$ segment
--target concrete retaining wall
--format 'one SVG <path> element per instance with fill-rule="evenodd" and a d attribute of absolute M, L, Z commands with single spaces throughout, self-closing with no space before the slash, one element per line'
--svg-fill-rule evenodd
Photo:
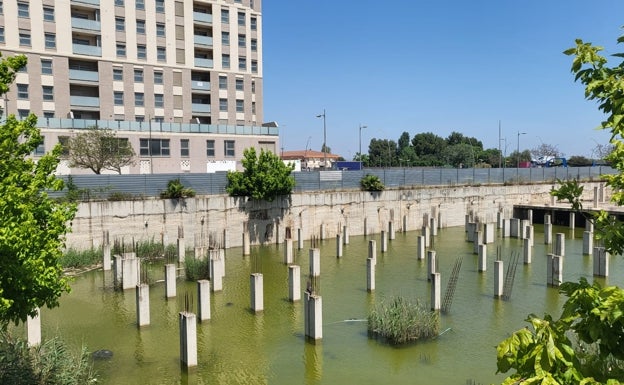
<path fill-rule="evenodd" d="M 84 249 L 101 246 L 103 231 L 109 231 L 111 241 L 122 238 L 126 241 L 152 239 L 170 244 L 176 242 L 179 226 L 183 226 L 187 248 L 192 248 L 197 240 L 211 236 L 227 248 L 241 246 L 243 230 L 249 230 L 251 244 L 283 242 L 287 233 L 296 240 L 297 229 L 301 228 L 304 239 L 322 235 L 326 239 L 334 237 L 347 225 L 350 235 L 374 234 L 388 228 L 388 222 L 393 220 L 396 231 L 403 230 L 404 218 L 408 231 L 421 229 L 424 215 L 439 217 L 439 227 L 464 226 L 465 215 L 472 213 L 482 222 L 496 223 L 497 211 L 502 211 L 507 219 L 512 216 L 514 204 L 551 204 L 551 184 L 535 184 L 533 185 L 432 187 L 428 188 L 396 189 L 375 193 L 360 191 L 300 193 L 272 202 L 256 202 L 224 195 L 214 195 L 178 200 L 149 199 L 138 201 L 111 202 L 107 201 L 81 203 L 72 225 L 73 231 L 67 238 L 67 246 L 76 249 Z M 592 201 L 593 187 L 601 183 L 595 182 L 585 184 L 584 200 Z"/>

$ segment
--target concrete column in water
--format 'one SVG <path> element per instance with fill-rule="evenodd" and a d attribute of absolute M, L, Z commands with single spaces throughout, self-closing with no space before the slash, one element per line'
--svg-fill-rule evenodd
<path fill-rule="evenodd" d="M 179 323 L 180 345 L 180 360 L 183 367 L 188 368 L 197 366 L 197 338 L 196 315 L 190 312 L 179 312 Z"/>
<path fill-rule="evenodd" d="M 107 271 L 111 270 L 111 246 L 108 242 L 107 244 L 103 244 L 102 249 L 103 247 L 103 271 Z"/>
<path fill-rule="evenodd" d="M 589 231 L 584 231 L 583 236 L 583 249 L 582 251 L 583 255 L 590 255 L 594 249 L 593 246 L 593 233 Z"/>
<path fill-rule="evenodd" d="M 478 249 L 480 244 L 483 244 L 482 239 L 483 235 L 481 231 L 477 231 L 475 234 L 475 235 L 473 243 L 473 254 L 478 254 Z"/>
<path fill-rule="evenodd" d="M 394 240 L 395 238 L 395 234 L 394 223 L 393 221 L 389 221 L 388 224 L 388 236 L 390 240 Z"/>
<path fill-rule="evenodd" d="M 381 252 L 383 253 L 387 251 L 387 236 L 386 232 L 382 230 L 380 235 L 381 239 L 380 238 L 381 246 Z"/>
<path fill-rule="evenodd" d="M 305 312 L 304 316 L 305 320 L 305 336 L 316 341 L 322 339 L 322 297 L 311 293 L 305 292 L 305 301 L 304 308 Z"/>
<path fill-rule="evenodd" d="M 364 218 L 363 229 L 363 235 L 366 236 L 367 236 L 367 223 L 368 221 L 366 217 Z"/>
<path fill-rule="evenodd" d="M 524 265 L 525 264 L 531 264 L 532 260 L 532 248 L 531 241 L 528 237 L 523 240 Z"/>
<path fill-rule="evenodd" d="M 422 228 L 421 236 L 422 234 L 425 238 L 425 247 L 430 247 L 430 229 L 428 225 L 424 225 Z"/>
<path fill-rule="evenodd" d="M 594 229 L 594 224 L 590 221 L 592 220 L 586 219 L 585 222 L 585 231 L 588 231 L 593 233 Z"/>
<path fill-rule="evenodd" d="M 521 220 L 520 225 L 519 234 L 518 238 L 522 239 L 527 238 L 528 238 L 527 231 L 528 227 L 532 224 L 527 220 Z"/>
<path fill-rule="evenodd" d="M 198 319 L 200 322 L 211 318 L 210 295 L 210 280 L 197 280 L 198 300 Z"/>
<path fill-rule="evenodd" d="M 346 226 L 343 226 L 343 241 L 344 245 L 348 245 L 350 241 L 350 237 L 349 230 L 348 226 L 344 225 Z"/>
<path fill-rule="evenodd" d="M 477 223 L 471 222 L 470 221 L 467 225 L 467 241 L 470 242 L 474 242 L 475 233 L 476 233 L 478 227 Z"/>
<path fill-rule="evenodd" d="M 402 231 L 403 233 L 407 232 L 408 216 L 406 215 L 405 214 L 402 218 Z"/>
<path fill-rule="evenodd" d="M 601 277 L 609 277 L 609 255 L 604 247 L 595 247 L 593 250 L 593 275 Z"/>
<path fill-rule="evenodd" d="M 503 294 L 504 283 L 503 266 L 503 260 L 497 260 L 494 264 L 494 297 L 497 298 L 501 297 Z"/>
<path fill-rule="evenodd" d="M 481 244 L 480 246 L 479 244 L 478 263 L 478 271 L 481 272 L 485 272 L 487 269 L 487 245 L 483 244 Z"/>
<path fill-rule="evenodd" d="M 503 219 L 503 222 L 502 235 L 504 238 L 507 237 L 511 237 L 511 220 L 509 219 Z"/>
<path fill-rule="evenodd" d="M 136 286 L 136 307 L 137 325 L 138 327 L 150 325 L 150 311 L 149 290 L 149 286 L 147 283 L 143 283 Z"/>
<path fill-rule="evenodd" d="M 551 215 L 549 214 L 545 214 L 544 217 L 544 224 L 550 224 L 551 222 Z"/>
<path fill-rule="evenodd" d="M 250 275 L 251 303 L 251 307 L 252 311 L 256 312 L 260 312 L 264 310 L 263 303 L 263 275 L 260 273 L 255 273 Z"/>
<path fill-rule="evenodd" d="M 528 225 L 527 227 L 526 225 L 525 235 L 525 239 L 528 239 L 529 241 L 530 247 L 533 247 L 534 245 L 534 226 L 532 225 Z"/>
<path fill-rule="evenodd" d="M 435 311 L 440 310 L 441 306 L 441 274 L 437 272 L 431 275 L 431 310 Z"/>
<path fill-rule="evenodd" d="M 326 227 L 324 223 L 323 222 L 320 226 L 320 239 L 321 241 L 325 239 L 325 231 Z"/>
<path fill-rule="evenodd" d="M 310 276 L 317 277 L 315 276 L 320 276 L 320 249 L 316 248 L 313 248 L 309 250 L 309 262 Z"/>
<path fill-rule="evenodd" d="M 553 225 L 550 223 L 545 223 L 544 226 L 544 244 L 548 244 L 547 245 L 552 243 L 552 229 Z"/>
<path fill-rule="evenodd" d="M 176 278 L 177 273 L 175 264 L 165 264 L 165 280 L 166 298 L 176 297 Z"/>
<path fill-rule="evenodd" d="M 552 254 L 548 254 L 547 259 L 547 285 L 559 287 L 563 281 L 563 257 Z"/>
<path fill-rule="evenodd" d="M 371 258 L 367 258 L 367 291 L 372 293 L 375 289 L 375 261 Z"/>
<path fill-rule="evenodd" d="M 299 250 L 303 249 L 303 238 L 302 229 L 300 228 L 297 229 L 297 234 L 298 248 Z"/>
<path fill-rule="evenodd" d="M 243 239 L 242 241 L 243 245 L 243 256 L 251 255 L 250 254 L 250 236 L 248 231 L 244 231 L 242 235 Z"/>
<path fill-rule="evenodd" d="M 436 252 L 433 250 L 429 250 L 427 253 L 427 280 L 429 281 L 434 273 L 436 273 Z"/>
<path fill-rule="evenodd" d="M 342 257 L 343 253 L 343 243 L 342 236 L 341 234 L 337 234 L 336 237 L 336 254 L 338 258 Z"/>
<path fill-rule="evenodd" d="M 556 234 L 555 243 L 555 249 L 554 251 L 555 255 L 560 256 L 565 256 L 565 234 L 563 233 L 558 233 Z"/>
<path fill-rule="evenodd" d="M 471 222 L 471 216 L 468 214 L 466 214 L 465 217 L 465 232 L 469 232 L 469 225 Z"/>
<path fill-rule="evenodd" d="M 429 226 L 431 230 L 431 235 L 436 236 L 437 236 L 438 230 L 437 218 L 433 217 L 431 217 L 429 221 Z"/>
<path fill-rule="evenodd" d="M 123 258 L 122 261 L 122 287 L 124 290 L 128 289 L 132 289 L 136 287 L 139 283 L 140 271 L 140 262 L 138 258 Z"/>
<path fill-rule="evenodd" d="M 510 221 L 510 237 L 520 238 L 520 219 L 516 218 L 511 218 Z"/>
<path fill-rule="evenodd" d="M 217 292 L 223 290 L 223 280 L 222 265 L 220 261 L 215 259 L 211 258 L 209 262 L 211 267 L 211 273 L 212 291 Z"/>
<path fill-rule="evenodd" d="M 299 301 L 301 298 L 300 274 L 300 265 L 289 265 L 289 300 L 292 302 Z"/>
<path fill-rule="evenodd" d="M 33 346 L 41 344 L 41 329 L 40 310 L 39 308 L 35 308 L 36 314 L 33 316 L 28 316 L 26 321 L 27 339 L 28 346 Z"/>
<path fill-rule="evenodd" d="M 421 260 L 425 259 L 425 252 L 426 250 L 425 245 L 425 241 L 424 236 L 420 235 L 421 236 L 417 236 L 417 260 Z"/>
<path fill-rule="evenodd" d="M 122 273 L 123 269 L 122 264 L 123 259 L 121 255 L 115 255 L 114 258 L 113 270 L 114 274 L 114 284 L 115 288 L 121 287 L 122 277 L 123 277 Z"/>
<path fill-rule="evenodd" d="M 495 239 L 495 225 L 492 223 L 485 223 L 484 226 L 483 239 L 483 243 L 486 244 L 494 243 Z"/>
<path fill-rule="evenodd" d="M 575 212 L 570 212 L 569 215 L 569 228 L 571 229 L 575 229 Z"/>
<path fill-rule="evenodd" d="M 502 211 L 498 211 L 497 214 L 497 227 L 498 229 L 502 229 L 503 227 L 503 222 L 504 218 L 503 213 Z"/>
<path fill-rule="evenodd" d="M 527 212 L 527 219 L 529 222 L 529 224 L 533 224 L 533 211 L 532 209 L 528 209 Z"/>
<path fill-rule="evenodd" d="M 185 256 L 186 252 L 185 245 L 185 239 L 183 238 L 178 238 L 177 241 L 177 246 L 178 260 L 181 264 L 185 262 Z"/>
<path fill-rule="evenodd" d="M 373 260 L 376 265 L 376 241 L 374 240 L 369 240 L 368 246 L 368 258 L 374 259 Z"/>
<path fill-rule="evenodd" d="M 293 251 L 293 243 L 292 239 L 288 238 L 284 240 L 284 263 L 286 264 L 290 264 L 294 262 Z"/>

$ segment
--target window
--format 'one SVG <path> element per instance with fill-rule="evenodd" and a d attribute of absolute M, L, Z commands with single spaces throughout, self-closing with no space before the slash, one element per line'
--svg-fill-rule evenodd
<path fill-rule="evenodd" d="M 25 46 L 30 47 L 31 45 L 31 36 L 29 31 L 21 31 L 19 34 L 19 45 L 21 46 Z"/>
<path fill-rule="evenodd" d="M 236 79 L 236 90 L 239 91 L 244 91 L 244 80 L 242 79 Z"/>
<path fill-rule="evenodd" d="M 54 99 L 54 95 L 53 86 L 42 86 L 43 100 L 46 101 L 53 101 Z"/>
<path fill-rule="evenodd" d="M 4 28 L 2 25 L 0 28 L 0 43 L 5 43 L 5 39 Z"/>
<path fill-rule="evenodd" d="M 256 114 L 256 102 L 252 102 L 252 114 Z"/>
<path fill-rule="evenodd" d="M 257 39 L 253 38 L 252 38 L 250 44 L 252 53 L 257 51 Z"/>
<path fill-rule="evenodd" d="M 244 102 L 243 100 L 237 99 L 236 102 L 236 112 L 240 113 L 244 112 Z"/>
<path fill-rule="evenodd" d="M 4 2 L 0 1 L 0 14 L 1 14 L 5 13 L 3 11 L 3 3 Z"/>
<path fill-rule="evenodd" d="M 257 30 L 257 18 L 254 16 L 253 15 L 250 19 L 250 26 L 251 30 Z"/>
<path fill-rule="evenodd" d="M 165 7 L 164 0 L 155 0 L 155 9 L 156 13 L 164 13 L 165 11 Z"/>
<path fill-rule="evenodd" d="M 145 34 L 145 20 L 141 20 L 137 19 L 136 22 L 136 30 L 137 34 Z"/>
<path fill-rule="evenodd" d="M 206 143 L 206 155 L 209 157 L 214 157 L 215 155 L 215 141 L 213 140 L 207 140 Z"/>
<path fill-rule="evenodd" d="M 161 156 L 166 157 L 170 156 L 170 139 L 146 139 L 140 138 L 140 156 Z"/>
<path fill-rule="evenodd" d="M 43 117 L 48 119 L 50 118 L 54 118 L 54 111 L 43 111 Z"/>
<path fill-rule="evenodd" d="M 115 27 L 116 31 L 122 32 L 125 31 L 125 19 L 122 17 L 116 17 L 115 20 Z"/>
<path fill-rule="evenodd" d="M 41 73 L 44 75 L 52 75 L 53 73 L 53 67 L 52 60 L 48 59 L 41 59 Z"/>
<path fill-rule="evenodd" d="M 189 151 L 189 139 L 180 139 L 180 156 L 183 157 L 189 157 L 190 152 Z"/>
<path fill-rule="evenodd" d="M 238 25 L 241 26 L 245 26 L 246 16 L 244 12 L 238 12 Z"/>
<path fill-rule="evenodd" d="M 28 109 L 18 109 L 18 116 L 19 120 L 21 120 L 25 119 L 29 116 L 30 112 Z"/>
<path fill-rule="evenodd" d="M 124 105 L 124 93 L 120 91 L 115 91 L 114 94 L 114 105 L 116 105 L 120 106 Z"/>
<path fill-rule="evenodd" d="M 135 0 L 136 9 L 139 10 L 144 10 L 145 8 L 144 0 Z"/>
<path fill-rule="evenodd" d="M 246 70 L 246 58 L 242 57 L 240 57 L 238 66 L 239 70 L 244 71 Z"/>
<path fill-rule="evenodd" d="M 51 33 L 45 33 L 45 48 L 48 49 L 52 49 L 56 48 L 56 39 L 55 34 Z"/>
<path fill-rule="evenodd" d="M 55 16 L 54 9 L 53 7 L 45 6 L 43 8 L 43 13 L 44 21 L 54 22 L 55 20 Z"/>
<path fill-rule="evenodd" d="M 59 136 L 58 139 L 58 143 L 61 145 L 62 149 L 61 155 L 66 156 L 70 155 L 69 154 L 69 137 L 67 136 Z"/>
<path fill-rule="evenodd" d="M 34 151 L 34 155 L 39 156 L 43 156 L 45 153 L 45 137 L 42 138 L 42 143 L 38 145 L 36 149 Z"/>
<path fill-rule="evenodd" d="M 122 43 L 117 43 L 116 46 L 116 53 L 117 57 L 125 57 L 126 55 L 126 45 Z"/>
<path fill-rule="evenodd" d="M 233 140 L 225 140 L 224 143 L 224 155 L 227 157 L 234 157 L 235 155 L 235 141 Z"/>
<path fill-rule="evenodd" d="M 256 91 L 256 85 L 255 80 L 252 80 L 251 85 L 251 89 L 252 93 L 255 93 Z"/>
<path fill-rule="evenodd" d="M 115 6 L 119 6 L 123 7 L 124 5 L 124 0 L 115 0 Z"/>
<path fill-rule="evenodd" d="M 139 92 L 135 92 L 135 106 L 139 107 L 143 107 L 144 105 L 144 93 Z"/>
<path fill-rule="evenodd" d="M 258 62 L 256 60 L 252 60 L 251 63 L 251 69 L 252 73 L 257 73 L 258 71 Z"/>
<path fill-rule="evenodd" d="M 113 80 L 118 81 L 123 81 L 123 69 L 121 68 L 113 68 Z"/>
<path fill-rule="evenodd" d="M 156 33 L 157 37 L 165 37 L 165 24 L 163 23 L 157 23 L 156 26 Z"/>
<path fill-rule="evenodd" d="M 222 34 L 222 44 L 225 45 L 229 45 L 230 43 L 230 37 L 229 32 L 223 31 Z"/>
<path fill-rule="evenodd" d="M 167 61 L 166 60 L 166 48 L 164 47 L 157 47 L 157 60 L 161 62 Z"/>
<path fill-rule="evenodd" d="M 138 122 L 144 122 L 144 116 L 138 115 L 135 116 L 135 121 Z"/>
<path fill-rule="evenodd" d="M 229 24 L 229 10 L 226 9 L 222 9 L 221 12 L 221 23 L 224 24 Z"/>
<path fill-rule="evenodd" d="M 147 46 L 139 44 L 141 45 L 137 45 L 137 58 L 140 59 L 146 59 L 146 47 Z"/>
<path fill-rule="evenodd" d="M 246 36 L 243 34 L 239 34 L 238 37 L 238 47 L 241 48 L 245 48 L 246 46 Z"/>
<path fill-rule="evenodd" d="M 225 76 L 219 76 L 219 89 L 227 89 L 227 77 Z"/>
<path fill-rule="evenodd" d="M 162 94 L 154 94 L 154 105 L 156 108 L 160 108 L 164 107 L 164 95 Z"/>
<path fill-rule="evenodd" d="M 226 54 L 222 55 L 222 67 L 225 69 L 229 69 L 230 67 L 230 56 L 229 54 Z"/>
<path fill-rule="evenodd" d="M 28 84 L 17 84 L 17 95 L 18 99 L 28 99 Z"/>
<path fill-rule="evenodd" d="M 227 113 L 228 107 L 228 103 L 227 99 L 223 98 L 220 98 L 219 101 L 219 110 L 222 111 L 226 111 Z"/>
<path fill-rule="evenodd" d="M 29 4 L 26 2 L 19 2 L 17 3 L 18 9 L 18 17 L 23 18 L 29 18 Z"/>
<path fill-rule="evenodd" d="M 154 71 L 154 84 L 163 84 L 163 72 L 161 71 Z"/>
<path fill-rule="evenodd" d="M 142 83 L 144 80 L 144 73 L 142 69 L 134 69 L 134 81 L 138 83 Z"/>
<path fill-rule="evenodd" d="M 159 123 L 163 123 L 164 121 L 164 117 L 160 116 L 155 116 L 153 119 L 154 122 Z"/>

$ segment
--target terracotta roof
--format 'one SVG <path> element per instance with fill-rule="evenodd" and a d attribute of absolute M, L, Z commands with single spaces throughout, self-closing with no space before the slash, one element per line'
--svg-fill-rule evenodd
<path fill-rule="evenodd" d="M 283 151 L 281 154 L 281 158 L 287 160 L 291 160 L 317 158 L 324 158 L 324 153 L 320 151 L 308 150 L 297 150 L 295 151 Z M 329 159 L 336 159 L 340 158 L 340 155 L 332 154 L 327 152 L 326 157 Z"/>

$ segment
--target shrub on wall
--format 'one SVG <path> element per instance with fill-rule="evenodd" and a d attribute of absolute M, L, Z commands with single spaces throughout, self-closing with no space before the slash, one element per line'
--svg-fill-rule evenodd
<path fill-rule="evenodd" d="M 161 192 L 160 197 L 166 199 L 174 199 L 190 197 L 195 197 L 195 191 L 190 188 L 185 188 L 179 179 L 173 179 L 168 182 L 166 190 Z"/>
<path fill-rule="evenodd" d="M 369 174 L 368 174 L 362 178 L 360 182 L 360 183 L 362 190 L 369 191 L 383 191 L 385 187 L 378 176 Z"/>

